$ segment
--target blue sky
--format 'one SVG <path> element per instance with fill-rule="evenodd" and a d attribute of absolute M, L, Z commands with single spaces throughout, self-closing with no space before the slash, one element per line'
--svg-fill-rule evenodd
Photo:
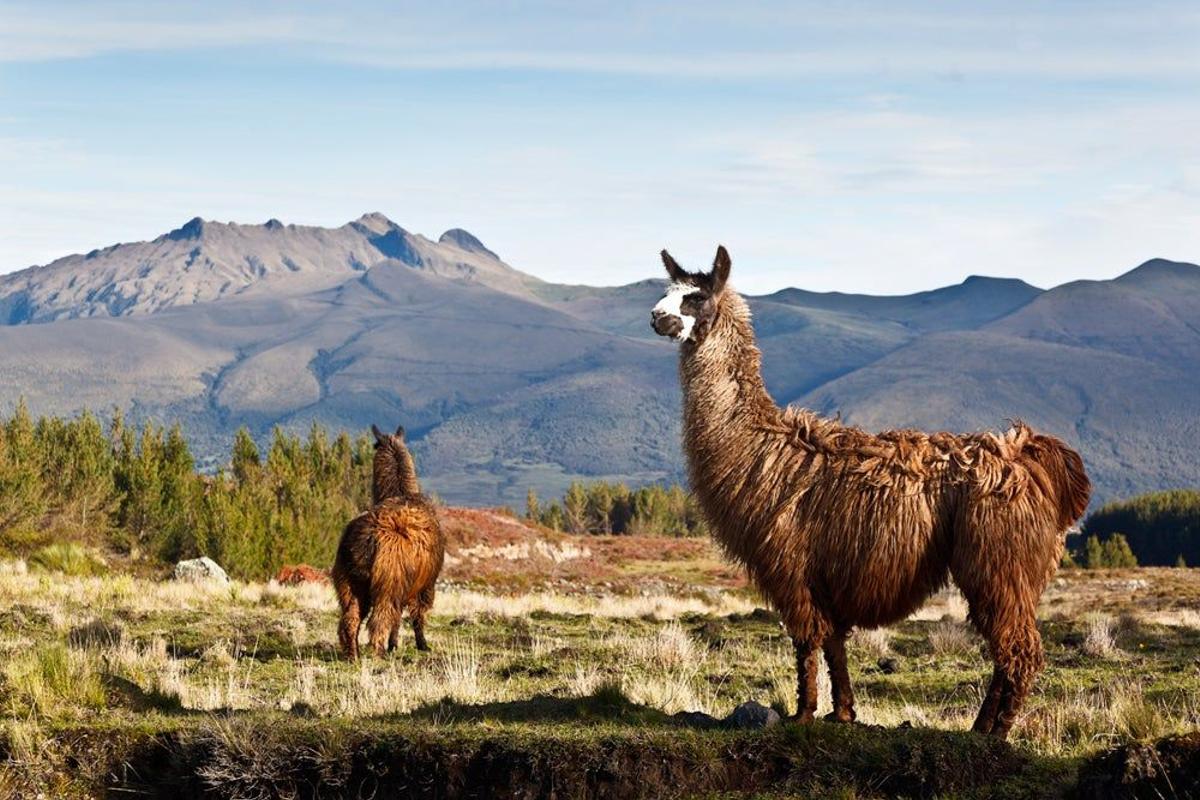
<path fill-rule="evenodd" d="M 1200 8 L 1193 3 L 761 3 L 500 3 L 422 4 L 0 2 L 0 273 L 120 241 L 151 238 L 191 218 L 337 225 L 374 210 L 426 236 L 465 226 L 517 268 L 557 281 L 614 284 L 659 274 L 656 252 L 666 245 L 687 264 L 708 261 L 717 242 L 730 246 L 738 288 L 756 293 L 791 285 L 814 289 L 900 293 L 957 282 L 970 274 L 1016 275 L 1038 285 L 1114 276 L 1153 256 L 1200 262 Z"/>

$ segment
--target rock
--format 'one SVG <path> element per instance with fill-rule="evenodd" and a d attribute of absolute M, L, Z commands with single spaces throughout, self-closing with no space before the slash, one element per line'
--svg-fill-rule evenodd
<path fill-rule="evenodd" d="M 229 579 L 225 571 L 214 561 L 206 556 L 200 558 L 181 561 L 175 565 L 173 576 L 175 580 L 198 582 L 215 582 L 225 584 L 229 583 Z"/>
<path fill-rule="evenodd" d="M 738 729 L 753 729 L 770 727 L 777 724 L 781 721 L 781 717 L 775 710 L 765 707 L 755 701 L 748 701 L 735 708 L 723 722 L 726 727 Z"/>
<path fill-rule="evenodd" d="M 722 723 L 714 717 L 703 712 L 693 711 L 682 711 L 673 715 L 671 718 L 683 726 L 702 729 L 710 729 L 718 726 Z"/>
<path fill-rule="evenodd" d="M 897 659 L 890 657 L 879 658 L 877 662 L 877 666 L 882 673 L 887 674 L 893 674 L 899 671 L 899 663 Z"/>

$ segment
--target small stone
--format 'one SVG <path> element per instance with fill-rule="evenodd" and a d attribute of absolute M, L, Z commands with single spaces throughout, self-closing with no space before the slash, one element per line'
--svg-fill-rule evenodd
<path fill-rule="evenodd" d="M 877 662 L 877 666 L 882 673 L 887 674 L 893 674 L 899 671 L 900 667 L 898 660 L 891 657 L 882 657 Z"/>
<path fill-rule="evenodd" d="M 728 727 L 738 729 L 751 729 L 766 728 L 778 724 L 781 720 L 780 716 L 774 709 L 768 708 L 754 701 L 749 701 L 737 706 L 723 722 Z"/>
<path fill-rule="evenodd" d="M 173 576 L 175 580 L 199 582 L 211 581 L 224 584 L 229 584 L 228 575 L 216 562 L 206 556 L 200 558 L 181 561 L 175 565 Z"/>

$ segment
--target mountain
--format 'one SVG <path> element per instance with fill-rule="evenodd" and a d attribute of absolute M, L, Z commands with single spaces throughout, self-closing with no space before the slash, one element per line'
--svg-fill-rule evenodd
<path fill-rule="evenodd" d="M 651 334 L 647 314 L 665 284 L 653 279 L 618 287 L 566 286 L 542 282 L 509 266 L 473 235 L 455 227 L 432 241 L 374 213 L 337 228 L 191 222 L 150 242 L 115 246 L 0 277 L 0 374 L 0 409 L 25 396 L 35 412 L 61 414 L 123 406 L 131 415 L 181 421 L 207 465 L 223 463 L 233 429 L 243 424 L 263 438 L 275 424 L 303 430 L 314 422 L 361 431 L 371 423 L 406 424 L 427 486 L 454 503 L 522 503 L 527 487 L 555 496 L 575 477 L 600 477 L 638 482 L 682 480 L 676 346 Z M 750 299 L 770 390 L 780 402 L 801 402 L 871 428 L 903 426 L 968 430 L 999 427 L 1018 416 L 1081 447 L 1102 501 L 1143 490 L 1200 484 L 1200 331 L 1200 267 L 1156 259 L 1112 281 L 1082 281 L 1043 291 L 1020 281 L 973 277 L 958 285 L 901 297 L 813 293 L 792 289 Z"/>
<path fill-rule="evenodd" d="M 536 280 L 509 267 L 468 232 L 452 228 L 434 242 L 405 230 L 381 214 L 371 213 L 338 228 L 286 225 L 274 219 L 262 225 L 210 222 L 197 218 L 149 242 L 114 245 L 0 277 L 0 323 L 16 324 L 95 316 L 133 316 L 258 291 L 292 294 L 335 286 L 385 260 L 396 260 L 414 268 L 457 279 L 475 282 L 503 291 L 524 293 Z"/>

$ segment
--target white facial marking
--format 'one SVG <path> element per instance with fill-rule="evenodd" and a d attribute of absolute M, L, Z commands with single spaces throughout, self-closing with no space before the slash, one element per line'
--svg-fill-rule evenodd
<path fill-rule="evenodd" d="M 684 298 L 691 294 L 700 293 L 700 289 L 689 284 L 676 282 L 669 286 L 665 295 L 654 307 L 654 311 L 677 317 L 681 320 L 683 326 L 679 334 L 674 337 L 677 341 L 683 342 L 689 338 L 696 321 L 694 317 L 683 314 L 681 308 Z"/>

